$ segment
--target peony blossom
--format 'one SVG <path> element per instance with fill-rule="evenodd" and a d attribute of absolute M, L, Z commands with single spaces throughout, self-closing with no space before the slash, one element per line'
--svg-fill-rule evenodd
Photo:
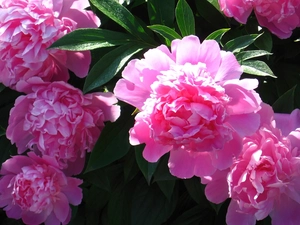
<path fill-rule="evenodd" d="M 10 111 L 9 123 L 6 134 L 8 139 L 17 146 L 19 155 L 29 148 L 44 155 L 55 157 L 59 163 L 61 169 L 66 169 L 71 170 L 71 174 L 76 174 L 80 173 L 84 165 L 85 151 L 91 151 L 101 132 L 104 127 L 104 121 L 114 121 L 120 116 L 120 108 L 115 104 L 117 100 L 111 92 L 103 93 L 94 93 L 85 95 L 78 89 L 64 82 L 55 82 L 49 83 L 37 82 L 31 78 L 31 83 L 26 87 L 32 87 L 32 92 L 26 95 L 21 96 L 16 99 L 14 107 Z M 21 89 L 27 91 L 25 84 Z"/>
<path fill-rule="evenodd" d="M 14 156 L 3 163 L 0 172 L 2 176 L 0 180 L 0 207 L 4 207 L 4 210 L 9 218 L 19 219 L 21 218 L 24 223 L 30 225 L 36 225 L 44 223 L 47 225 L 53 225 L 66 224 L 70 221 L 71 215 L 71 209 L 69 204 L 76 205 L 80 205 L 82 198 L 82 191 L 80 187 L 77 187 L 83 182 L 76 178 L 68 177 L 59 169 L 56 161 L 51 157 L 45 156 L 41 158 L 31 152 L 26 156 Z"/>
<path fill-rule="evenodd" d="M 68 69 L 72 71 L 79 77 L 83 77 L 87 75 L 91 59 L 90 51 L 80 52 L 72 52 L 53 49 L 47 49 L 52 43 L 64 35 L 78 28 L 90 27 L 95 28 L 100 25 L 99 19 L 90 11 L 83 10 L 90 5 L 88 0 L 0 0 L 0 76 L 0 82 L 9 87 L 18 90 L 16 85 L 19 81 L 26 80 L 37 75 L 45 81 L 59 81 L 57 80 L 67 81 L 69 77 Z"/>
<path fill-rule="evenodd" d="M 283 136 L 280 129 L 277 128 L 273 119 L 273 113 L 269 106 L 261 115 L 265 121 L 256 133 L 243 139 L 243 149 L 239 157 L 235 159 L 233 164 L 229 169 L 217 172 L 211 176 L 203 178 L 201 182 L 207 184 L 205 192 L 208 199 L 216 203 L 220 203 L 229 197 L 232 199 L 227 212 L 226 221 L 228 225 L 238 225 L 242 224 L 255 225 L 257 220 L 261 220 L 270 215 L 273 225 L 294 224 L 298 224 L 300 217 L 300 158 L 298 146 L 300 146 L 300 130 L 291 131 L 288 136 Z"/>
<path fill-rule="evenodd" d="M 282 134 L 286 136 L 292 131 L 298 129 L 296 128 L 300 128 L 300 110 L 298 109 L 294 109 L 290 114 L 284 113 L 276 113 L 274 114 L 274 118 L 276 122 L 276 127 L 277 127 L 281 130 Z"/>
<path fill-rule="evenodd" d="M 122 73 L 123 78 L 118 81 L 114 90 L 116 97 L 138 108 L 140 112 L 136 115 L 134 127 L 130 131 L 130 141 L 132 145 L 146 144 L 143 154 L 144 158 L 150 162 L 155 162 L 163 155 L 170 151 L 170 156 L 168 165 L 172 174 L 181 178 L 188 178 L 194 176 L 203 176 L 212 174 L 216 169 L 224 170 L 232 164 L 232 158 L 238 155 L 242 149 L 241 138 L 256 131 L 259 125 L 259 117 L 256 113 L 260 108 L 261 101 L 257 93 L 252 90 L 258 85 L 257 79 L 249 79 L 239 80 L 242 70 L 233 54 L 229 52 L 221 51 L 217 42 L 211 40 L 201 43 L 196 36 L 188 36 L 180 40 L 173 40 L 170 51 L 166 46 L 162 45 L 145 53 L 143 60 L 131 60 Z"/>
<path fill-rule="evenodd" d="M 224 14 L 229 17 L 233 17 L 239 22 L 245 24 L 253 9 L 258 21 L 261 26 L 265 27 L 278 37 L 282 39 L 289 38 L 291 35 L 294 29 L 300 26 L 300 0 L 276 0 L 278 1 L 270 0 L 219 0 L 220 7 Z"/>

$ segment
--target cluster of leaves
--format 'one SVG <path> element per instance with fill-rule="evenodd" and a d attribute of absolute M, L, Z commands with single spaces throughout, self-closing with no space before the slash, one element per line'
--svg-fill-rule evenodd
<path fill-rule="evenodd" d="M 91 50 L 93 61 L 88 76 L 83 80 L 73 77 L 70 82 L 75 86 L 82 89 L 84 93 L 107 90 L 112 91 L 116 82 L 121 76 L 121 71 L 131 58 L 141 58 L 143 53 L 162 44 L 169 46 L 172 40 L 181 38 L 186 35 L 195 34 L 202 40 L 207 39 L 215 39 L 224 50 L 233 51 L 244 70 L 243 77 L 254 77 L 261 81 L 257 90 L 265 102 L 271 104 L 276 112 L 290 113 L 294 108 L 300 108 L 300 101 L 297 97 L 299 93 L 300 75 L 300 44 L 295 38 L 300 32 L 296 30 L 291 38 L 285 40 L 281 40 L 272 35 L 266 30 L 259 28 L 255 17 L 251 17 L 246 25 L 241 25 L 232 19 L 224 17 L 220 11 L 217 0 L 135 0 L 125 7 L 114 0 L 90 0 L 91 6 L 102 22 L 101 29 L 79 29 L 68 34 L 54 43 L 51 47 L 73 51 Z M 225 218 L 228 202 L 217 205 L 211 203 L 205 198 L 203 186 L 198 178 L 180 180 L 170 175 L 167 165 L 168 155 L 163 156 L 158 163 L 150 163 L 143 159 L 142 154 L 143 146 L 132 147 L 128 141 L 128 132 L 134 123 L 134 108 L 120 102 L 122 107 L 121 116 L 115 123 L 107 123 L 92 152 L 88 157 L 85 170 L 79 177 L 85 181 L 82 186 L 84 195 L 82 204 L 72 208 L 72 216 L 71 225 L 95 224 L 112 225 L 126 224 L 139 225 L 151 225 L 168 224 L 177 225 L 216 224 L 225 224 Z M 1 148 L 0 159 L 2 163 L 11 155 L 16 154 L 16 150 L 5 137 L 9 111 L 20 94 L 0 85 L 0 142 Z M 21 222 L 7 219 L 4 213 L 0 211 L 0 224 L 21 224 Z M 271 222 L 267 219 L 257 224 L 268 224 Z"/>

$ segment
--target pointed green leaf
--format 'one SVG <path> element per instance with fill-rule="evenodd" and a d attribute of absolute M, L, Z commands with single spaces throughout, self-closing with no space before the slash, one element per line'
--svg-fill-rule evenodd
<path fill-rule="evenodd" d="M 265 30 L 264 32 L 259 39 L 256 40 L 254 44 L 255 44 L 256 47 L 262 50 L 267 50 L 265 51 L 271 52 L 273 47 L 273 43 L 272 36 L 268 30 Z"/>
<path fill-rule="evenodd" d="M 230 30 L 230 28 L 222 28 L 224 29 L 220 29 L 215 31 L 206 37 L 206 40 L 214 40 L 218 42 L 219 43 L 220 43 L 223 36 L 226 32 Z"/>
<path fill-rule="evenodd" d="M 129 135 L 128 131 L 133 125 L 133 116 L 131 116 L 131 110 L 124 108 L 121 111 L 122 113 L 120 117 L 116 122 L 110 123 L 110 122 L 106 124 L 94 148 L 91 153 L 87 166 L 85 173 L 98 169 L 102 168 L 119 159 L 127 153 L 131 146 L 129 143 Z"/>
<path fill-rule="evenodd" d="M 147 2 L 147 6 L 149 18 L 150 20 L 150 24 L 160 24 L 168 26 L 173 26 L 173 25 L 175 17 L 174 11 L 175 13 L 175 0 L 169 0 L 165 1 L 159 0 L 148 0 Z"/>
<path fill-rule="evenodd" d="M 275 78 L 276 78 L 272 71 L 266 63 L 262 61 L 256 60 L 246 60 L 248 61 L 243 61 L 241 67 L 243 68 L 243 72 L 249 74 L 260 76 L 269 76 Z"/>
<path fill-rule="evenodd" d="M 143 150 L 145 146 L 144 145 L 140 145 L 135 147 L 135 154 L 137 163 L 146 180 L 148 184 L 149 185 L 151 181 L 153 175 L 157 167 L 158 163 L 159 162 L 153 163 L 151 163 L 145 160 L 142 155 Z"/>
<path fill-rule="evenodd" d="M 166 181 L 160 181 L 156 182 L 158 185 L 160 189 L 169 201 L 170 201 L 173 193 L 176 181 L 177 180 L 170 180 Z"/>
<path fill-rule="evenodd" d="M 177 39 L 181 39 L 182 37 L 174 30 L 166 26 L 162 25 L 151 25 L 153 26 L 148 26 L 148 28 L 149 28 L 155 32 L 159 34 L 166 39 L 166 41 L 170 43 L 172 40 Z"/>
<path fill-rule="evenodd" d="M 78 51 L 91 50 L 104 47 L 109 47 L 123 44 L 134 41 L 132 36 L 128 34 L 102 29 L 91 29 L 86 28 L 82 29 L 77 29 L 72 32 L 67 34 L 52 44 L 49 48 L 56 48 L 73 51 Z"/>
<path fill-rule="evenodd" d="M 141 40 L 145 41 L 144 42 L 153 44 L 154 42 L 152 38 L 148 36 L 148 35 L 145 31 L 145 29 L 134 16 L 128 9 L 114 0 L 90 0 L 91 3 L 99 10 L 111 19 L 117 23 L 125 29 L 134 36 Z"/>
<path fill-rule="evenodd" d="M 282 95 L 273 103 L 272 107 L 276 113 L 291 113 L 295 108 L 300 107 L 296 105 L 296 95 L 298 99 L 299 98 L 300 90 L 297 84 L 295 86 L 286 92 Z"/>
<path fill-rule="evenodd" d="M 111 80 L 122 68 L 127 62 L 130 58 L 132 56 L 143 49 L 144 47 L 140 45 L 129 43 L 131 44 L 126 44 L 116 48 L 105 55 L 93 66 L 88 75 L 85 82 L 83 90 L 85 93 L 91 91 L 91 90 L 101 86 Z"/>
<path fill-rule="evenodd" d="M 227 42 L 224 46 L 224 50 L 229 51 L 235 52 L 239 52 L 241 50 L 247 47 L 253 43 L 257 38 L 261 36 L 261 34 L 251 34 L 247 35 L 241 36 L 240 37 L 233 39 Z"/>
<path fill-rule="evenodd" d="M 242 62 L 246 60 L 254 58 L 263 56 L 267 55 L 271 55 L 273 54 L 267 51 L 261 50 L 250 50 L 248 51 L 243 51 L 239 53 L 236 54 L 236 57 L 239 62 Z"/>
<path fill-rule="evenodd" d="M 182 35 L 183 36 L 187 36 L 193 34 L 195 34 L 195 22 L 194 15 L 192 10 L 188 4 L 185 0 L 179 0 L 176 7 L 175 12 L 176 20 L 180 31 Z"/>

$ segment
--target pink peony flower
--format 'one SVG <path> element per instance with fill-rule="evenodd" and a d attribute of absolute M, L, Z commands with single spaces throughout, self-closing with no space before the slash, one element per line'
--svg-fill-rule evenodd
<path fill-rule="evenodd" d="M 295 28 L 300 27 L 300 0 L 276 0 L 278 1 L 270 0 L 219 0 L 220 7 L 224 14 L 229 17 L 233 17 L 239 22 L 245 24 L 253 9 L 257 19 L 260 25 L 268 29 L 277 36 L 282 39 L 289 38 Z"/>
<path fill-rule="evenodd" d="M 47 49 L 52 43 L 64 35 L 78 28 L 88 27 L 95 28 L 100 25 L 99 19 L 90 11 L 85 11 L 84 8 L 89 6 L 88 0 L 0 0 L 0 43 L 1 47 L 0 52 L 0 82 L 7 86 L 17 90 L 16 85 L 19 81 L 28 79 L 35 76 L 41 77 L 45 81 L 56 81 L 58 80 L 67 81 L 69 77 L 68 68 L 78 76 L 83 77 L 87 75 L 91 59 L 89 51 L 81 52 L 73 52 L 51 49 Z"/>
<path fill-rule="evenodd" d="M 37 225 L 44 222 L 47 225 L 53 225 L 66 224 L 70 221 L 71 215 L 71 209 L 69 204 L 76 205 L 80 205 L 82 198 L 82 190 L 78 186 L 83 182 L 76 178 L 68 177 L 59 169 L 56 161 L 52 158 L 47 156 L 39 157 L 32 152 L 31 152 L 26 156 L 14 156 L 3 163 L 0 172 L 2 176 L 0 180 L 0 207 L 4 207 L 4 210 L 9 218 L 19 219 L 21 218 L 25 224 L 32 225 Z"/>
<path fill-rule="evenodd" d="M 11 109 L 8 128 L 6 134 L 8 139 L 17 146 L 19 154 L 23 153 L 27 148 L 37 151 L 44 155 L 48 155 L 57 159 L 61 169 L 66 169 L 70 170 L 71 174 L 79 174 L 83 168 L 85 152 L 91 151 L 101 132 L 104 127 L 104 121 L 114 121 L 120 116 L 120 107 L 114 104 L 118 101 L 111 93 L 95 93 L 83 95 L 81 91 L 64 82 L 45 83 L 40 81 L 36 82 L 35 79 L 31 79 L 28 86 L 32 86 L 32 93 L 17 98 L 15 102 L 15 106 Z M 26 91 L 26 85 L 19 88 Z"/>
<path fill-rule="evenodd" d="M 210 175 L 217 169 L 223 170 L 231 166 L 233 156 L 237 156 L 242 149 L 241 137 L 254 133 L 259 125 L 259 116 L 255 114 L 260 108 L 261 101 L 257 93 L 252 90 L 257 87 L 257 80 L 253 79 L 239 80 L 242 70 L 233 54 L 229 52 L 221 51 L 217 42 L 213 41 L 205 41 L 201 44 L 197 36 L 188 36 L 180 40 L 173 40 L 170 52 L 166 46 L 162 45 L 145 53 L 145 59 L 130 61 L 122 74 L 124 78 L 117 82 L 114 92 L 119 99 L 137 107 L 140 111 L 135 118 L 135 125 L 130 131 L 130 141 L 132 145 L 146 144 L 143 154 L 144 158 L 150 162 L 155 162 L 165 153 L 170 152 L 169 167 L 172 174 L 181 178 Z"/>

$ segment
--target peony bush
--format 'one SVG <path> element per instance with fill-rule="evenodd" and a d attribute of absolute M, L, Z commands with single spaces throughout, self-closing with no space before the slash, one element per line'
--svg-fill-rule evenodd
<path fill-rule="evenodd" d="M 217 224 L 238 225 L 275 225 L 298 224 L 300 212 L 300 106 L 299 95 L 300 73 L 299 18 L 300 2 L 291 0 L 266 1 L 222 0 L 125 0 L 10 0 L 0 2 L 0 161 L 0 224 L 53 225 L 83 225 L 169 225 Z"/>

